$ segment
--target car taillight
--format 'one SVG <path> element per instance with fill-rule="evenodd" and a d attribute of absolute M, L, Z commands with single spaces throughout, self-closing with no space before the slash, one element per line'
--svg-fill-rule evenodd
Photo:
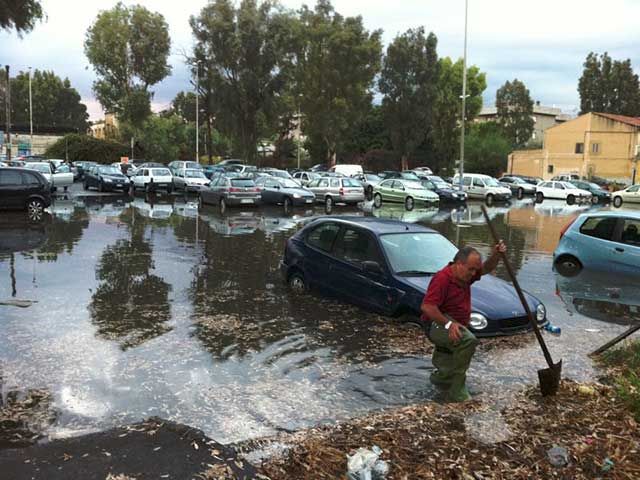
<path fill-rule="evenodd" d="M 342 196 L 344 195 L 344 188 L 341 187 L 339 190 L 339 195 Z"/>
<path fill-rule="evenodd" d="M 235 187 L 230 187 L 229 190 L 231 192 L 238 192 L 243 191 L 239 188 Z"/>
<path fill-rule="evenodd" d="M 257 187 L 252 190 L 255 192 L 259 192 L 261 191 L 260 188 Z"/>
<path fill-rule="evenodd" d="M 566 224 L 560 232 L 560 238 L 559 236 L 560 240 L 566 232 L 575 221 L 576 221 L 577 217 L 576 217 Z"/>

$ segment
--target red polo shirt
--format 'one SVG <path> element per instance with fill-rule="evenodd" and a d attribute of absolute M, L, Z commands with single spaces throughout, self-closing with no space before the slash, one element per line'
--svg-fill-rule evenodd
<path fill-rule="evenodd" d="M 442 313 L 447 315 L 457 322 L 465 326 L 469 324 L 471 309 L 471 284 L 480 279 L 482 274 L 480 270 L 468 285 L 460 285 L 454 277 L 451 268 L 452 262 L 435 274 L 430 283 L 422 303 L 434 305 L 438 307 Z M 426 321 L 431 321 L 423 315 L 422 319 Z"/>

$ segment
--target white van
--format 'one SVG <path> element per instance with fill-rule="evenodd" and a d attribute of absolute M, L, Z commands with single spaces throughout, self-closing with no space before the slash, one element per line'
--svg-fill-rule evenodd
<path fill-rule="evenodd" d="M 337 164 L 330 168 L 330 171 L 341 174 L 348 177 L 352 177 L 356 175 L 364 173 L 363 169 L 361 165 L 353 164 Z"/>
<path fill-rule="evenodd" d="M 494 178 L 483 174 L 463 174 L 463 190 L 468 193 L 469 198 L 483 199 L 490 203 L 494 201 L 506 201 L 511 199 L 512 193 L 510 188 L 504 187 Z M 458 185 L 460 181 L 459 173 L 453 177 L 453 183 L 454 187 Z"/>

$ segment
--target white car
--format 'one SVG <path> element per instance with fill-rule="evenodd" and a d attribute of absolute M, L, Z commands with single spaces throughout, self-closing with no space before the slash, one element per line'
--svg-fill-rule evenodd
<path fill-rule="evenodd" d="M 420 176 L 429 175 L 433 175 L 433 174 L 432 170 L 428 167 L 425 166 L 421 167 L 417 167 L 413 169 L 413 172 Z"/>
<path fill-rule="evenodd" d="M 63 188 L 66 192 L 69 186 L 73 185 L 74 179 L 74 175 L 67 166 L 62 166 L 54 173 L 50 164 L 46 162 L 27 162 L 24 168 L 35 170 L 41 173 L 49 183 L 53 189 Z"/>
<path fill-rule="evenodd" d="M 640 203 L 640 184 L 636 184 L 626 188 L 626 189 L 618 191 L 612 193 L 612 199 L 614 207 L 620 207 L 624 202 L 633 203 Z"/>
<path fill-rule="evenodd" d="M 536 186 L 536 201 L 539 203 L 546 199 L 559 199 L 566 200 L 569 205 L 581 200 L 590 200 L 592 196 L 591 192 L 576 188 L 572 183 L 561 181 L 543 181 Z"/>
<path fill-rule="evenodd" d="M 470 199 L 476 198 L 484 200 L 489 204 L 495 201 L 507 201 L 511 199 L 512 195 L 511 189 L 503 186 L 494 178 L 483 174 L 473 174 L 464 174 L 462 179 L 463 189 L 467 194 Z M 453 188 L 459 185 L 460 179 L 459 173 L 453 178 Z"/>
<path fill-rule="evenodd" d="M 338 164 L 333 166 L 328 170 L 331 172 L 339 173 L 347 177 L 352 177 L 356 175 L 364 173 L 363 169 L 361 165 L 353 164 Z"/>
<path fill-rule="evenodd" d="M 174 188 L 178 190 L 198 192 L 210 184 L 210 180 L 205 176 L 202 170 L 194 169 L 184 169 L 175 171 L 173 177 Z"/>
<path fill-rule="evenodd" d="M 170 193 L 173 191 L 173 177 L 170 170 L 165 167 L 145 167 L 143 168 L 139 168 L 135 174 L 131 177 L 133 190 L 142 189 L 146 192 L 163 189 Z"/>

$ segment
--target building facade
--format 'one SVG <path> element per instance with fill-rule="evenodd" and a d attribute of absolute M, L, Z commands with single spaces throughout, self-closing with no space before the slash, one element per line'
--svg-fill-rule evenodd
<path fill-rule="evenodd" d="M 508 173 L 540 177 L 546 179 L 562 174 L 575 174 L 585 178 L 598 177 L 622 183 L 635 183 L 640 145 L 640 118 L 601 113 L 589 113 L 545 130 L 543 149 L 516 151 L 509 155 Z"/>
<path fill-rule="evenodd" d="M 114 113 L 105 113 L 105 120 L 100 120 L 92 124 L 89 128 L 87 134 L 96 138 L 101 139 L 113 139 L 117 137 L 118 131 L 118 121 Z"/>

